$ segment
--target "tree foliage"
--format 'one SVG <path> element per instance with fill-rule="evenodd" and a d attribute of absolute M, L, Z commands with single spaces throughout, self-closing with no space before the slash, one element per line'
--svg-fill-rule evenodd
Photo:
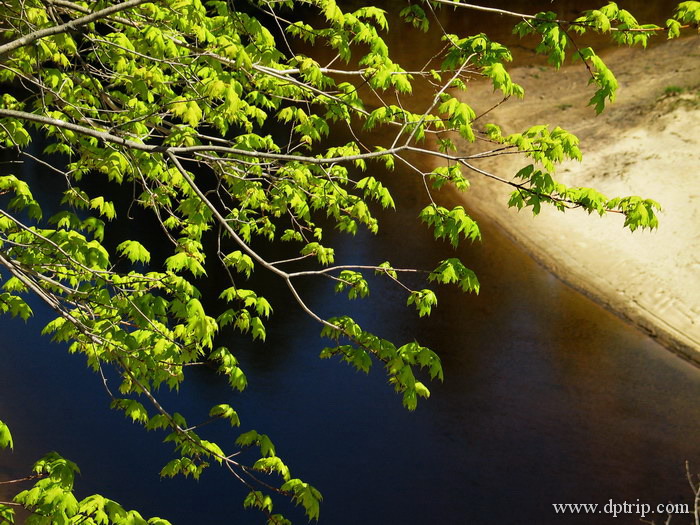
<path fill-rule="evenodd" d="M 319 517 L 321 493 L 291 472 L 267 435 L 246 428 L 231 405 L 217 404 L 195 424 L 159 402 L 156 392 L 163 386 L 177 390 L 191 365 L 212 364 L 234 389 L 243 390 L 248 382 L 235 354 L 216 337 L 225 325 L 262 341 L 274 306 L 245 284 L 252 272 L 267 272 L 285 284 L 301 309 L 321 326 L 321 336 L 331 341 L 320 357 L 336 357 L 365 372 L 378 362 L 409 411 L 430 394 L 420 377 L 443 379 L 439 356 L 416 341 L 398 345 L 364 329 L 348 315 L 325 320 L 307 306 L 296 285 L 301 276 L 332 279 L 336 291 L 356 300 L 369 296 L 368 274 L 376 274 L 398 285 L 419 316 L 429 315 L 438 298 L 430 283 L 454 284 L 465 292 L 479 292 L 477 276 L 455 257 L 431 269 L 395 268 L 391 262 L 369 261 L 364 266 L 342 264 L 324 238 L 328 227 L 353 235 L 362 228 L 375 234 L 380 226 L 372 210 L 396 206 L 375 170 L 401 165 L 423 181 L 430 202 L 418 219 L 452 245 L 481 237 L 478 226 L 463 207 L 444 208 L 432 194 L 447 183 L 466 191 L 469 175 L 497 178 L 514 189 L 509 205 L 538 212 L 542 205 L 624 214 L 628 229 L 655 228 L 658 203 L 635 196 L 609 198 L 590 188 L 570 188 L 554 180 L 556 164 L 566 159 L 582 159 L 577 137 L 560 128 L 538 125 L 508 134 L 473 110 L 465 93 L 468 81 L 483 77 L 505 98 L 525 95 L 508 73 L 511 51 L 486 35 L 442 34 L 443 52 L 421 68 L 410 71 L 394 61 L 384 37 L 389 28 L 387 12 L 372 6 L 346 11 L 333 0 L 284 1 L 162 0 L 0 0 L 0 139 L 6 158 L 41 162 L 65 181 L 57 212 L 45 213 L 47 206 L 10 163 L 0 171 L 0 263 L 5 268 L 0 310 L 27 319 L 32 313 L 24 297 L 31 292 L 57 313 L 43 331 L 85 357 L 93 371 L 117 370 L 122 383 L 110 394 L 113 408 L 144 427 L 164 431 L 178 456 L 162 468 L 161 476 L 199 476 L 211 463 L 223 466 L 250 489 L 242 505 L 261 510 L 270 524 L 290 523 L 275 510 L 278 497 L 290 498 L 311 520 Z M 598 113 L 614 99 L 618 84 L 595 50 L 575 46 L 576 35 L 591 31 L 608 33 L 616 43 L 645 45 L 653 35 L 679 36 L 684 28 L 700 23 L 700 2 L 682 2 L 663 26 L 639 24 L 631 14 L 612 3 L 567 22 L 550 13 L 524 14 L 508 12 L 519 35 L 536 34 L 541 41 L 537 48 L 558 69 L 569 56 L 584 62 L 594 88 L 590 103 Z M 71 493 L 75 464 L 52 452 L 35 465 L 35 485 L 17 495 L 14 502 L 32 511 L 32 523 L 145 523 L 139 514 L 96 494 L 80 501 Z M 437 9 L 491 9 L 448 0 L 405 4 L 394 31 L 427 31 Z M 115 232 L 115 219 L 129 214 L 130 205 L 147 211 L 158 225 L 167 250 Z M 198 287 L 214 264 L 224 268 L 229 281 L 220 289 L 221 311 L 209 311 Z M 479 161 L 505 152 L 521 152 L 527 164 L 512 178 L 488 172 Z M 205 422 L 220 419 L 244 429 L 232 447 L 207 440 Z M 253 248 L 258 238 L 293 246 L 296 257 L 270 261 Z M 416 108 L 409 97 L 417 88 L 433 90 L 427 107 Z M 428 172 L 414 162 L 415 154 L 440 160 L 442 165 Z M 408 273 L 424 275 L 426 288 L 412 289 L 404 278 Z M 258 450 L 257 459 L 243 464 L 235 453 L 243 447 Z M 8 428 L 0 422 L 0 446 L 13 446 Z M 353 140 L 338 143 L 330 130 L 347 129 Z M 469 154 L 463 143 L 485 143 L 488 150 Z M 0 506 L 2 522 L 12 522 L 12 506 Z M 376 127 L 392 138 L 380 143 L 372 141 Z M 119 186 L 130 188 L 132 202 L 124 202 Z M 333 51 L 323 63 L 321 48 Z M 167 523 L 155 517 L 146 523 Z"/>

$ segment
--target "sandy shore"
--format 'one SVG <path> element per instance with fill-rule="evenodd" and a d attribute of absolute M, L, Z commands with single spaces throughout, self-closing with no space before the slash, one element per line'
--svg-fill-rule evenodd
<path fill-rule="evenodd" d="M 526 88 L 525 101 L 509 101 L 490 114 L 488 121 L 499 123 L 507 133 L 520 131 L 533 124 L 559 125 L 579 136 L 584 157 L 582 163 L 572 162 L 560 166 L 556 178 L 567 185 L 594 187 L 608 196 L 637 195 L 658 200 L 663 206 L 658 230 L 632 233 L 622 227 L 622 218 L 614 213 L 601 218 L 575 209 L 564 214 L 548 208 L 535 218 L 528 210 L 519 211 L 502 206 L 511 191 L 507 185 L 480 177 L 472 177 L 472 188 L 465 197 L 468 206 L 488 216 L 558 277 L 652 334 L 665 346 L 700 364 L 700 38 L 696 37 L 662 44 L 648 50 L 614 49 L 604 56 L 621 84 L 617 101 L 598 117 L 586 104 L 593 90 L 587 86 L 588 72 L 580 65 L 567 67 L 556 73 L 547 68 L 534 66 L 511 70 L 513 78 Z M 480 166 L 507 179 L 526 163 L 521 156 L 510 155 L 484 161 Z M 477 100 L 477 110 L 489 107 L 490 100 Z"/>

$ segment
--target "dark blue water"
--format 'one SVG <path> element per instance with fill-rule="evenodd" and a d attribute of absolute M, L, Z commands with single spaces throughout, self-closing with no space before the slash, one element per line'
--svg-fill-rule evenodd
<path fill-rule="evenodd" d="M 415 338 L 440 352 L 446 373 L 445 382 L 431 385 L 433 395 L 413 413 L 406 412 L 379 369 L 366 376 L 336 362 L 317 359 L 323 344 L 317 337 L 319 329 L 267 275 L 256 276 L 276 311 L 263 346 L 230 336 L 249 378 L 251 387 L 242 394 L 230 394 L 221 378 L 200 369 L 178 395 L 165 395 L 165 403 L 194 421 L 216 403 L 229 402 L 239 410 L 244 430 L 255 428 L 270 435 L 294 473 L 319 487 L 324 495 L 321 524 L 448 523 L 507 524 L 528 523 L 590 523 L 584 518 L 554 516 L 551 503 L 608 501 L 689 502 L 683 462 L 700 465 L 698 449 L 700 373 L 629 326 L 566 287 L 519 252 L 496 231 L 486 226 L 482 245 L 463 248 L 462 254 L 483 282 L 480 297 L 469 297 L 445 288 L 433 319 L 421 321 L 412 310 L 396 306 L 406 300 L 399 290 L 380 281 L 373 282 L 372 301 L 347 303 L 334 294 L 329 283 L 311 280 L 302 288 L 310 306 L 327 316 L 349 309 L 363 326 L 404 343 Z M 161 515 L 177 524 L 262 523 L 263 517 L 240 510 L 245 491 L 221 469 L 206 471 L 201 480 L 159 480 L 158 471 L 170 458 L 170 447 L 161 443 L 163 435 L 148 433 L 107 409 L 109 401 L 98 376 L 86 370 L 83 359 L 37 335 L 37 323 L 49 317 L 39 310 L 36 324 L 2 318 L 0 418 L 12 426 L 17 451 L 0 456 L 2 477 L 23 475 L 33 459 L 54 448 L 82 466 L 79 493 L 100 492 L 148 515 Z M 447 245 L 430 243 L 429 234 L 419 227 L 405 234 L 420 204 L 409 187 L 404 194 L 396 188 L 402 213 L 385 216 L 381 235 L 345 240 L 338 258 L 428 266 L 454 252 Z M 232 442 L 236 435 L 223 426 L 211 428 L 212 435 Z M 639 522 L 629 516 L 614 523 Z"/>
<path fill-rule="evenodd" d="M 400 343 L 415 339 L 439 352 L 445 371 L 445 382 L 431 384 L 432 396 L 413 413 L 406 412 L 379 367 L 366 376 L 338 362 L 317 359 L 324 344 L 318 337 L 320 328 L 304 315 L 273 277 L 259 272 L 251 286 L 260 288 L 276 309 L 263 345 L 227 333 L 223 336 L 240 358 L 251 384 L 243 394 L 231 393 L 221 378 L 206 370 L 196 370 L 179 394 L 162 393 L 166 406 L 180 411 L 191 421 L 202 420 L 212 405 L 228 401 L 238 410 L 244 431 L 253 428 L 270 435 L 292 472 L 318 487 L 324 495 L 320 523 L 332 525 L 377 524 L 496 524 L 639 523 L 639 516 L 555 516 L 552 503 L 662 502 L 692 502 L 683 467 L 686 460 L 700 472 L 700 454 L 696 437 L 700 430 L 700 372 L 633 328 L 565 286 L 526 257 L 499 232 L 482 221 L 483 243 L 462 248 L 458 254 L 478 274 L 482 284 L 480 297 L 465 296 L 450 288 L 441 289 L 438 308 L 431 319 L 419 319 L 412 308 L 401 308 L 406 299 L 401 290 L 383 281 L 372 281 L 371 301 L 349 302 L 332 293 L 332 283 L 311 279 L 301 286 L 305 300 L 323 316 L 351 313 L 362 326 Z M 11 426 L 16 444 L 15 453 L 0 452 L 0 479 L 25 476 L 32 462 L 49 450 L 57 450 L 80 465 L 79 496 L 100 492 L 147 516 L 159 515 L 177 524 L 264 523 L 262 516 L 240 508 L 246 491 L 229 474 L 215 467 L 205 472 L 200 481 L 159 479 L 158 472 L 173 455 L 162 434 L 146 432 L 111 410 L 100 377 L 86 370 L 83 357 L 73 356 L 37 333 L 52 316 L 37 305 L 36 318 L 29 322 L 0 318 L 0 418 Z M 378 236 L 338 237 L 338 261 L 376 263 L 389 259 L 395 264 L 432 268 L 437 260 L 456 255 L 448 245 L 432 242 L 430 233 L 415 224 L 420 202 L 417 190 L 396 174 L 389 179 L 401 213 L 387 213 Z M 232 443 L 237 434 L 224 425 L 211 427 L 208 435 Z M 297 523 L 306 522 L 300 511 L 290 510 Z M 0 484 L 0 500 L 9 492 Z M 686 517 L 677 517 L 672 523 L 687 523 Z"/>

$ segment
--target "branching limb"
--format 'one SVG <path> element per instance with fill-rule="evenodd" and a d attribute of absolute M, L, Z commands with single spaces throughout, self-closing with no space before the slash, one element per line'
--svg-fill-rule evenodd
<path fill-rule="evenodd" d="M 110 16 L 110 15 L 135 7 L 148 1 L 149 0 L 128 0 L 128 1 L 110 6 L 80 18 L 67 22 L 63 24 L 42 29 L 23 36 L 0 46 L 0 58 L 19 48 L 30 44 L 40 39 L 50 36 L 78 29 L 82 26 L 86 25 Z"/>

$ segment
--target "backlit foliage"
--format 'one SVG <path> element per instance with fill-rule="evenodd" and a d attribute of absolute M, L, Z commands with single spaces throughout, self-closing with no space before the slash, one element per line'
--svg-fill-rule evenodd
<path fill-rule="evenodd" d="M 454 284 L 465 292 L 479 292 L 477 276 L 455 257 L 440 262 L 435 269 L 396 268 L 391 262 L 367 261 L 365 266 L 346 266 L 326 240 L 327 227 L 352 235 L 359 231 L 378 232 L 377 207 L 393 209 L 396 204 L 377 171 L 401 166 L 424 181 L 429 202 L 418 219 L 451 245 L 480 238 L 479 227 L 463 207 L 444 208 L 430 193 L 448 183 L 467 191 L 470 176 L 489 176 L 477 159 L 505 152 L 521 152 L 527 163 L 514 177 L 502 179 L 514 189 L 509 205 L 539 211 L 542 204 L 624 214 L 629 229 L 656 227 L 658 203 L 638 197 L 609 198 L 590 188 L 568 188 L 553 178 L 558 162 L 581 158 L 577 138 L 561 128 L 539 125 L 508 134 L 478 115 L 468 103 L 467 82 L 482 78 L 505 98 L 525 95 L 508 73 L 511 51 L 486 35 L 441 35 L 443 52 L 427 65 L 410 70 L 394 61 L 384 37 L 388 31 L 427 31 L 437 10 L 475 7 L 446 0 L 406 4 L 392 16 L 372 5 L 349 12 L 333 0 L 292 1 L 108 0 L 0 0 L 0 142 L 7 158 L 43 163 L 65 182 L 57 211 L 40 200 L 13 163 L 3 164 L 0 173 L 0 263 L 4 267 L 0 310 L 25 319 L 33 315 L 24 294 L 34 294 L 57 313 L 43 331 L 83 356 L 93 371 L 115 370 L 122 381 L 112 395 L 112 407 L 148 429 L 164 431 L 177 456 L 162 468 L 161 476 L 198 476 L 212 464 L 226 468 L 250 490 L 242 505 L 260 510 L 269 524 L 290 523 L 277 512 L 276 501 L 285 497 L 300 506 L 308 519 L 319 518 L 321 493 L 288 469 L 269 436 L 246 427 L 233 407 L 220 403 L 194 423 L 158 402 L 158 389 L 177 389 L 186 379 L 188 366 L 207 363 L 226 377 L 232 389 L 244 390 L 248 381 L 234 353 L 216 337 L 225 325 L 261 341 L 274 306 L 246 283 L 252 272 L 264 272 L 283 283 L 330 344 L 320 357 L 337 358 L 365 372 L 378 363 L 409 411 L 430 392 L 420 377 L 442 380 L 443 372 L 437 354 L 416 342 L 394 343 L 364 329 L 346 315 L 325 320 L 307 306 L 296 287 L 299 277 L 331 278 L 337 292 L 357 300 L 371 297 L 368 276 L 375 275 L 397 285 L 418 316 L 429 315 L 439 300 L 431 284 Z M 586 63 L 594 86 L 591 103 L 598 113 L 614 98 L 618 82 L 593 49 L 572 46 L 574 35 L 588 31 L 608 32 L 617 43 L 645 45 L 652 35 L 674 37 L 700 20 L 700 2 L 683 2 L 663 27 L 639 24 L 631 14 L 611 3 L 571 21 L 557 20 L 555 13 L 510 14 L 519 34 L 539 34 L 539 48 L 557 68 L 570 56 Z M 30 523 L 167 523 L 157 518 L 148 520 L 97 494 L 79 501 L 72 493 L 76 465 L 54 453 L 36 463 L 33 486 L 18 493 L 14 502 L 33 512 Z M 149 213 L 168 250 L 131 237 L 108 244 L 115 220 L 125 219 L 134 207 Z M 215 264 L 223 267 L 229 281 L 219 287 L 221 309 L 213 312 L 197 287 Z M 268 260 L 252 247 L 258 238 L 294 247 L 293 259 Z M 225 443 L 209 442 L 203 422 L 221 419 L 242 433 Z M 409 100 L 417 85 L 434 90 L 427 106 L 417 109 Z M 440 161 L 428 172 L 412 161 L 416 154 Z M 256 449 L 257 459 L 245 464 L 235 453 L 244 448 Z M 410 273 L 424 276 L 424 284 L 414 290 L 403 278 Z M 8 428 L 0 422 L 0 447 L 13 446 Z M 467 154 L 464 143 L 486 143 L 490 151 Z M 340 144 L 332 137 L 335 129 L 350 130 L 353 139 Z M 13 506 L 0 505 L 1 523 L 13 522 Z M 373 144 L 371 131 L 381 128 L 391 140 Z M 317 49 L 333 50 L 324 63 Z"/>

